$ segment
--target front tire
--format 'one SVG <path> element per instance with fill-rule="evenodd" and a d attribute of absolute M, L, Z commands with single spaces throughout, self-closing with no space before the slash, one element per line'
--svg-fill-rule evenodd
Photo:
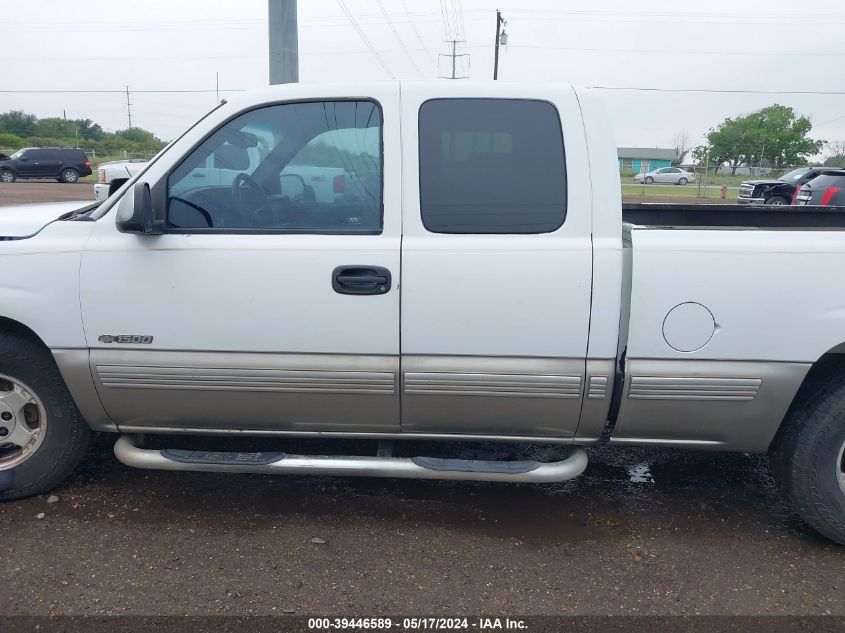
<path fill-rule="evenodd" d="M 18 499 L 44 493 L 55 487 L 70 475 L 82 459 L 90 442 L 92 433 L 76 406 L 48 349 L 38 341 L 19 331 L 0 332 L 0 501 Z"/>
<path fill-rule="evenodd" d="M 770 448 L 770 465 L 773 475 L 794 511 L 814 530 L 837 543 L 845 546 L 845 377 L 834 369 L 825 379 L 813 382 L 811 388 L 802 388 Z"/>
<path fill-rule="evenodd" d="M 79 179 L 79 174 L 76 170 L 68 168 L 62 171 L 61 176 L 61 181 L 65 183 L 71 184 L 76 183 Z"/>
<path fill-rule="evenodd" d="M 6 169 L 2 169 L 4 170 L 0 170 L 0 182 L 5 183 L 11 183 L 15 182 L 16 178 L 16 174 L 10 170 Z"/>
<path fill-rule="evenodd" d="M 773 196 L 765 200 L 765 205 L 774 206 L 783 206 L 788 204 L 788 202 L 785 198 L 778 196 Z"/>
<path fill-rule="evenodd" d="M 644 180 L 645 184 L 653 184 L 654 182 L 654 178 L 652 177 L 646 177 Z"/>

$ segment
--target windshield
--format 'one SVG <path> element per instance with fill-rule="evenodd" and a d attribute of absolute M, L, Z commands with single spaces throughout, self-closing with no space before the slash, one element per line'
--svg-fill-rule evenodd
<path fill-rule="evenodd" d="M 790 183 L 795 183 L 809 171 L 808 169 L 804 168 L 800 168 L 789 172 L 779 177 L 779 180 Z"/>
<path fill-rule="evenodd" d="M 25 149 L 21 149 L 11 155 L 10 158 L 12 159 L 16 159 L 18 158 L 24 153 Z"/>

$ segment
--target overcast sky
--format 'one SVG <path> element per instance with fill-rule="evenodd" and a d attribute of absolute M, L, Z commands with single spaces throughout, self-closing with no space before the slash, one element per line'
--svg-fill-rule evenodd
<path fill-rule="evenodd" d="M 775 103 L 788 104 L 815 121 L 814 138 L 845 141 L 845 3 L 841 0 L 813 0 L 810 12 L 793 0 L 711 0 L 707 2 L 594 0 L 586 4 L 545 0 L 501 0 L 509 42 L 501 51 L 499 79 L 510 81 L 555 81 L 593 86 L 677 89 L 840 92 L 836 94 L 772 94 L 601 90 L 621 146 L 670 146 L 674 134 L 685 129 L 696 145 L 708 128 L 726 118 Z M 170 140 L 215 103 L 215 73 L 219 73 L 221 90 L 257 88 L 268 84 L 267 0 L 87 0 L 70 10 L 65 0 L 4 1 L 0 33 L 4 54 L 0 90 L 123 90 L 128 83 L 131 91 L 181 89 L 210 90 L 196 95 L 131 93 L 133 124 L 147 128 Z M 378 0 L 299 0 L 300 79 L 304 82 L 387 79 L 391 76 L 368 48 L 342 9 L 344 3 L 389 70 L 397 78 L 434 78 L 449 71 L 445 39 L 465 39 L 469 63 L 458 68 L 473 79 L 491 79 L 496 5 L 486 0 L 380 0 L 390 20 L 383 16 Z M 0 110 L 23 109 L 41 116 L 92 118 L 111 131 L 128 126 L 125 94 L 0 93 Z"/>

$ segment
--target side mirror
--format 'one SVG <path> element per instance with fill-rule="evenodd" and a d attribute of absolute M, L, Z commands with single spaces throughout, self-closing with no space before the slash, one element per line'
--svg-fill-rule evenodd
<path fill-rule="evenodd" d="M 153 235 L 159 235 L 165 233 L 164 204 L 153 205 L 153 195 L 149 184 L 145 182 L 137 182 L 131 191 L 124 195 L 118 206 L 116 222 L 116 227 L 120 232 Z"/>

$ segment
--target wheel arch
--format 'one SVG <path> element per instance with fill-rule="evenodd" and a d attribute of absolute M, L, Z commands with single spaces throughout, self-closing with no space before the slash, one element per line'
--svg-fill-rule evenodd
<path fill-rule="evenodd" d="M 815 392 L 823 387 L 833 376 L 840 375 L 845 376 L 845 343 L 840 343 L 823 354 L 812 364 L 796 392 L 788 409 L 778 426 L 773 442 L 784 429 L 784 422 L 796 407 L 802 407 L 807 400 L 812 398 Z"/>
<path fill-rule="evenodd" d="M 34 330 L 25 324 L 17 320 L 0 315 L 0 333 L 15 333 L 21 335 L 38 344 L 46 351 L 50 351 L 42 337 L 37 334 Z"/>
<path fill-rule="evenodd" d="M 89 364 L 89 349 L 51 349 L 40 335 L 30 327 L 20 321 L 0 315 L 0 334 L 7 333 L 15 334 L 37 345 L 53 359 L 76 405 L 91 428 L 98 431 L 118 431 L 117 427 L 107 414 L 97 394 Z"/>

